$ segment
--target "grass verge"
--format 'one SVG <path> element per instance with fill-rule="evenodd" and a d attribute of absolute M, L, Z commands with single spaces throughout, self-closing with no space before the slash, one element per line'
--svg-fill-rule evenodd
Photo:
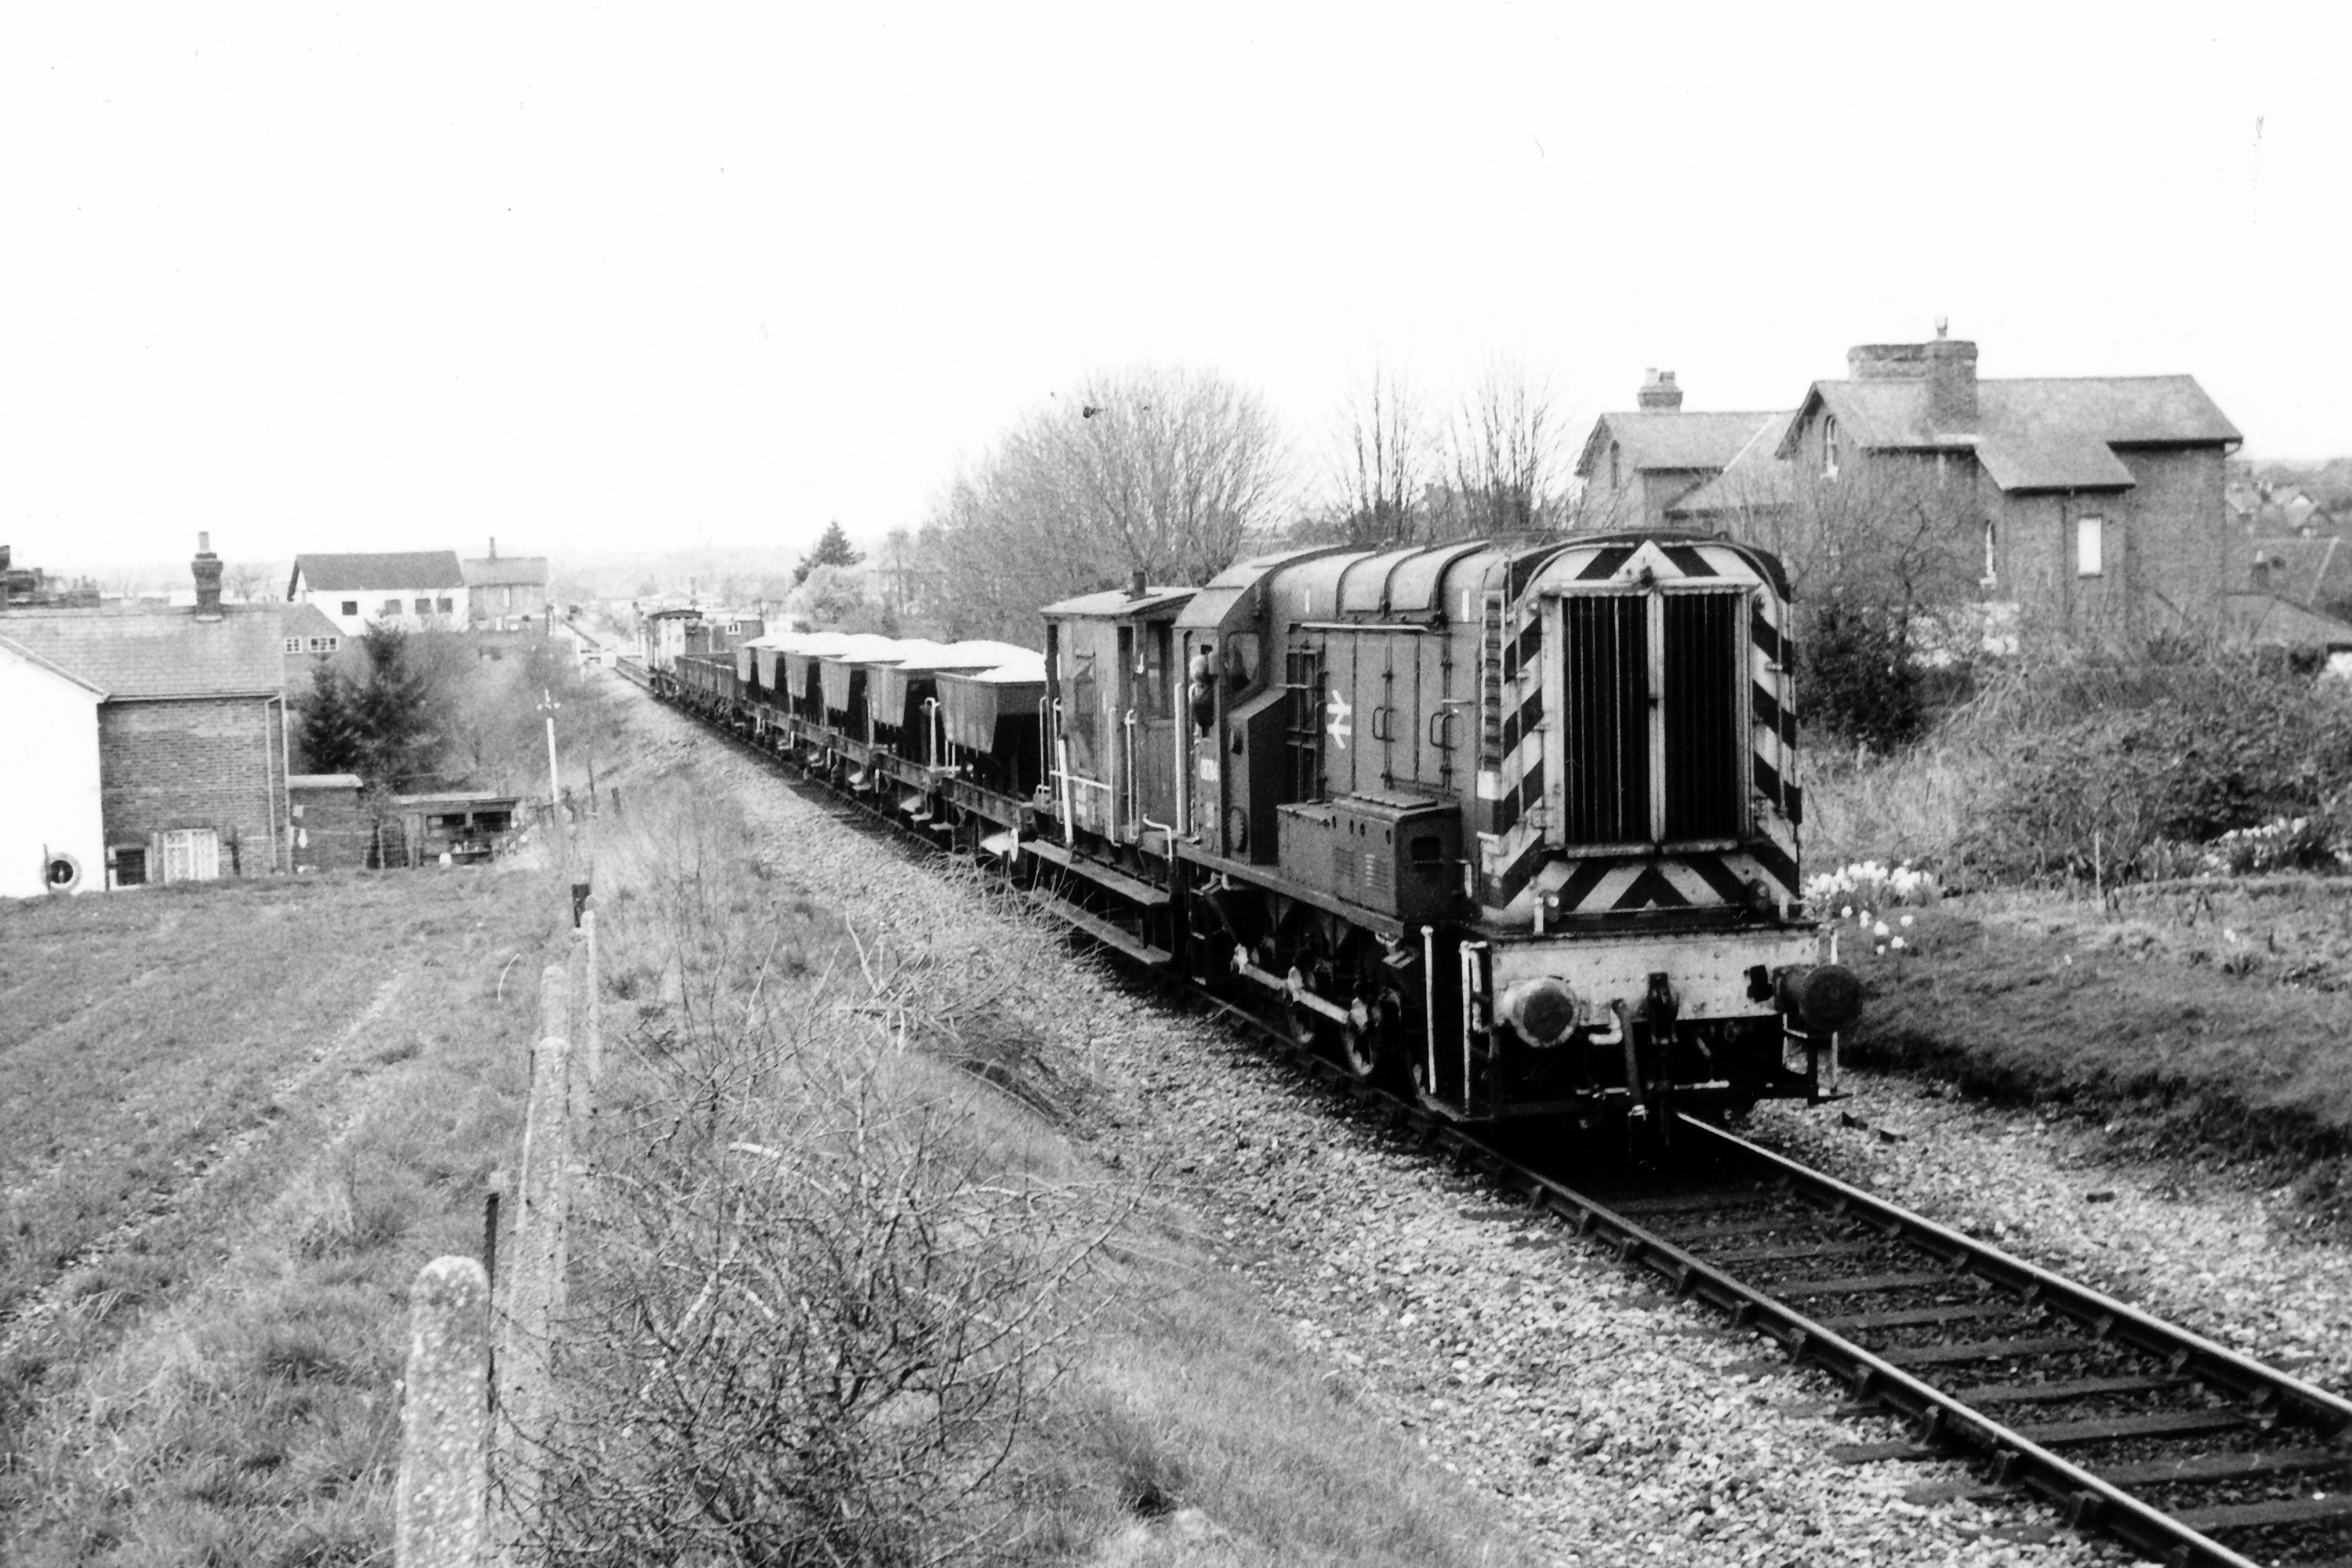
<path fill-rule="evenodd" d="M 602 847 L 614 1068 L 594 1159 L 606 1215 L 577 1243 L 572 1387 L 589 1395 L 561 1446 L 574 1512 L 551 1533 L 551 1561 L 587 1560 L 607 1541 L 652 1528 L 718 1562 L 806 1547 L 852 1561 L 914 1560 L 949 1540 L 958 1562 L 1465 1564 L 1522 1561 L 1492 1506 L 1370 1413 L 1273 1319 L 1264 1298 L 1195 1242 L 1196 1218 L 1157 1199 L 1150 1173 L 1118 1172 L 1087 1149 L 1102 1110 L 1066 973 L 1036 964 L 960 897 L 901 917 L 886 939 L 849 930 L 814 892 L 745 847 L 751 837 L 726 799 L 682 782 L 646 791 Z M 881 1333 L 871 1302 L 909 1301 Z"/>
<path fill-rule="evenodd" d="M 1843 951 L 1870 985 L 1870 1010 L 1846 1045 L 1853 1065 L 1922 1073 L 1992 1100 L 2061 1105 L 2117 1127 L 2122 1149 L 2178 1153 L 2190 1149 L 2215 1162 L 2246 1165 L 2268 1185 L 2289 1182 L 2316 1216 L 2340 1226 L 2352 1198 L 2352 917 L 2338 881 L 2284 877 L 2131 885 L 2104 901 L 2032 893 L 1984 893 L 1915 912 L 1905 950 L 1879 952 L 1851 926 Z"/>

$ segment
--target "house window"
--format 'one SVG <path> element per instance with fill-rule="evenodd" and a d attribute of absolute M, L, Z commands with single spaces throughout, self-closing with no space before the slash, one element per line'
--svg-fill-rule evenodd
<path fill-rule="evenodd" d="M 1823 478 L 1834 479 L 1839 473 L 1839 428 L 1834 416 L 1827 416 L 1823 421 Z"/>
<path fill-rule="evenodd" d="M 341 614 L 345 616 L 355 617 L 360 614 L 358 601 L 341 601 Z"/>
<path fill-rule="evenodd" d="M 309 639 L 309 651 L 314 654 L 328 654 L 335 652 L 339 647 L 340 638 L 333 637 L 316 637 Z"/>
<path fill-rule="evenodd" d="M 453 597 L 440 597 L 436 602 L 438 613 L 445 614 L 453 613 Z"/>
<path fill-rule="evenodd" d="M 381 613 L 383 616 L 397 616 L 400 613 L 400 601 L 395 598 L 388 598 L 383 601 Z"/>
<path fill-rule="evenodd" d="M 1610 486 L 1612 490 L 1622 488 L 1621 454 L 1621 445 L 1612 441 L 1610 447 L 1609 457 L 1610 464 Z"/>
<path fill-rule="evenodd" d="M 1988 518 L 1983 526 L 1983 568 L 1980 585 L 1986 588 L 1998 587 L 1997 561 L 1997 538 L 1995 523 Z"/>
<path fill-rule="evenodd" d="M 2103 573 L 2103 520 L 2095 516 L 2079 518 L 2076 524 L 2077 541 L 2077 573 L 2079 576 L 2098 576 Z"/>
<path fill-rule="evenodd" d="M 213 828 L 173 830 L 160 835 L 161 846 L 162 880 L 166 883 L 194 880 L 213 880 L 218 878 L 218 835 Z"/>
<path fill-rule="evenodd" d="M 415 614 L 420 616 L 425 616 L 432 613 L 432 599 L 425 597 L 418 597 L 414 602 Z"/>
<path fill-rule="evenodd" d="M 284 651 L 288 654 L 296 654 L 300 652 L 302 647 L 302 640 L 299 637 L 289 637 L 284 640 Z"/>
<path fill-rule="evenodd" d="M 147 881 L 147 849 L 142 847 L 119 847 L 110 850 L 113 887 L 120 888 L 144 886 Z"/>

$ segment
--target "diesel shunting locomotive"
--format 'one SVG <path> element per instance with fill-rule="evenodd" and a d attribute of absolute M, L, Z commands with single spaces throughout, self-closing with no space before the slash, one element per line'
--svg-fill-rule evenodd
<path fill-rule="evenodd" d="M 1645 533 L 1541 541 L 1303 549 L 1240 563 L 1201 588 L 1130 585 L 1045 606 L 1044 650 L 791 632 L 667 658 L 646 674 L 656 689 L 997 868 L 1096 939 L 1248 1005 L 1297 1036 L 1323 1039 L 1349 1068 L 1465 1121 L 1540 1118 L 1582 1128 L 1666 1128 L 1673 1110 L 1723 1116 L 1767 1097 L 1820 1099 L 1834 1090 L 1834 1038 L 1862 1006 L 1856 977 L 1827 956 L 1801 900 L 1788 582 L 1770 554 L 1718 538 Z"/>

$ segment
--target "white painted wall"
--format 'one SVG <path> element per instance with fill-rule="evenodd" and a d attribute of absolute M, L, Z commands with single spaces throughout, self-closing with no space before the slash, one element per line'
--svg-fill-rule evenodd
<path fill-rule="evenodd" d="M 372 626 L 387 625 L 408 629 L 466 629 L 469 613 L 469 590 L 463 586 L 433 589 L 400 588 L 373 588 L 363 590 L 313 589 L 305 582 L 299 582 L 293 602 L 312 604 L 335 623 L 346 637 L 356 637 Z M 414 607 L 419 598 L 436 605 L 444 598 L 451 600 L 451 610 L 418 616 Z M 397 601 L 398 614 L 386 616 L 383 608 L 387 600 Z M 356 614 L 346 615 L 341 611 L 346 602 L 356 605 Z"/>
<path fill-rule="evenodd" d="M 100 781 L 97 693 L 0 645 L 0 897 L 38 897 L 45 892 L 43 853 L 69 852 L 82 866 L 80 890 L 102 889 L 106 882 Z"/>

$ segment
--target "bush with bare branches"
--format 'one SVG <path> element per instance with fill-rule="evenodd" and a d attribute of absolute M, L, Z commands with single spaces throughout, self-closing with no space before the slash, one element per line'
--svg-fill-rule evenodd
<path fill-rule="evenodd" d="M 608 844 L 599 879 L 612 899 L 616 989 L 639 994 L 639 1021 L 618 1052 L 575 1215 L 571 1304 L 552 1354 L 561 1410 L 540 1466 L 547 1505 L 526 1538 L 526 1558 L 555 1563 L 652 1559 L 713 1563 L 903 1564 L 988 1560 L 1018 1536 L 1025 1449 L 1091 1304 L 1090 1267 L 1122 1211 L 1109 1188 L 1077 1174 L 1022 1108 L 922 1046 L 968 1032 L 973 1002 L 955 974 L 847 933 L 742 853 L 743 826 L 728 805 L 685 791 L 634 812 L 631 840 Z"/>

